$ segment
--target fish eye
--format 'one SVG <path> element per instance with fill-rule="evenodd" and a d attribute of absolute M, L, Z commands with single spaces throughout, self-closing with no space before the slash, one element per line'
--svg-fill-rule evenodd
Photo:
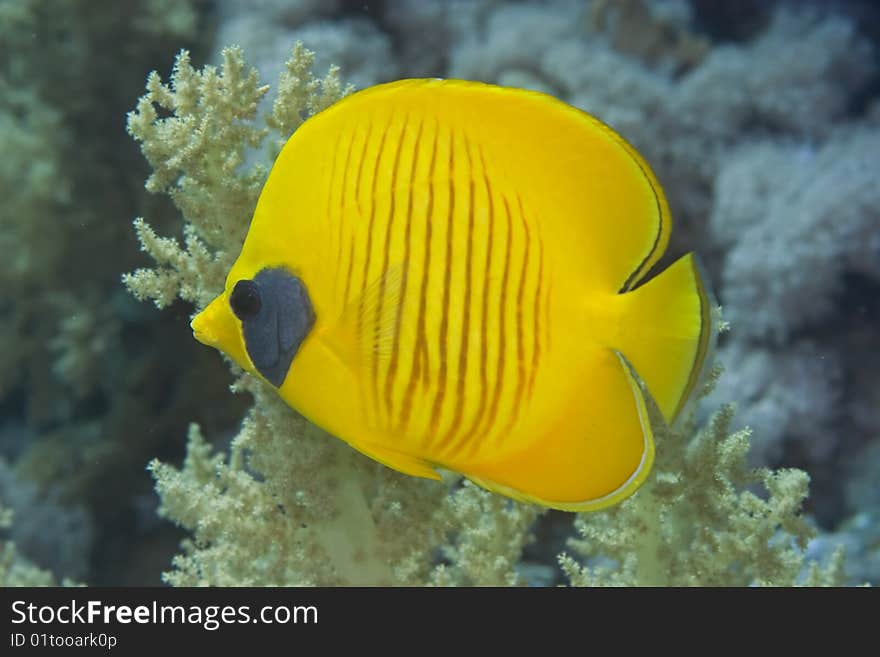
<path fill-rule="evenodd" d="M 251 280 L 240 280 L 235 285 L 230 296 L 230 305 L 234 314 L 241 320 L 251 318 L 258 314 L 262 306 L 259 288 L 255 282 Z"/>

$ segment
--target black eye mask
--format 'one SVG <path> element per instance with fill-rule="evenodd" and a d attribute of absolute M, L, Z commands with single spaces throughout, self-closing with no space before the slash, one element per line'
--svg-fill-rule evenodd
<path fill-rule="evenodd" d="M 231 309 L 241 322 L 246 349 L 252 362 L 261 375 L 274 385 L 280 387 L 286 376 L 293 358 L 314 324 L 315 316 L 307 291 L 301 280 L 281 268 L 262 269 L 252 280 L 243 279 L 237 282 L 229 298 Z"/>

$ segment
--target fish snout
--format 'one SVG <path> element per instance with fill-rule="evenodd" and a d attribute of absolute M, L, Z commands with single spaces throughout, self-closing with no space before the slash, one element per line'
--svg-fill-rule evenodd
<path fill-rule="evenodd" d="M 190 325 L 195 339 L 201 343 L 208 346 L 220 348 L 221 337 L 223 296 L 222 294 L 215 299 L 192 319 Z"/>
<path fill-rule="evenodd" d="M 230 308 L 227 293 L 222 293 L 192 319 L 190 324 L 195 339 L 204 345 L 215 348 L 223 352 L 247 371 L 252 371 L 253 367 L 244 345 L 240 323 L 233 313 Z"/>
<path fill-rule="evenodd" d="M 199 342 L 208 346 L 213 346 L 216 342 L 215 336 L 213 334 L 208 328 L 204 311 L 195 316 L 190 323 L 194 338 Z"/>

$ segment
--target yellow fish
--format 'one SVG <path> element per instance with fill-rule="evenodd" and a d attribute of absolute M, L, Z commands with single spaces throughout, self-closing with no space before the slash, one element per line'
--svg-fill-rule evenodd
<path fill-rule="evenodd" d="M 686 255 L 651 280 L 642 281 L 667 248 L 671 225 L 667 201 L 647 162 L 624 139 L 595 118 L 546 94 L 465 81 L 428 79 L 398 81 L 357 92 L 303 123 L 283 148 L 262 191 L 242 252 L 228 274 L 225 290 L 191 322 L 197 340 L 222 350 L 248 371 L 270 383 L 291 407 L 366 455 L 405 474 L 437 479 L 436 467 L 456 471 L 493 492 L 563 510 L 582 511 L 610 506 L 634 492 L 650 472 L 655 451 L 640 378 L 668 422 L 676 416 L 699 377 L 709 342 L 709 302 L 692 255 Z"/>

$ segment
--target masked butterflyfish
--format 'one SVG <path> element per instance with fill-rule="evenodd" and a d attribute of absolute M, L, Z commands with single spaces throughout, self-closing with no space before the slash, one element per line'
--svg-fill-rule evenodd
<path fill-rule="evenodd" d="M 281 150 L 260 196 L 246 239 L 222 292 L 191 322 L 197 340 L 223 351 L 246 370 L 275 387 L 282 398 L 305 417 L 373 459 L 408 475 L 438 479 L 436 467 L 458 472 L 491 491 L 558 509 L 580 511 L 609 507 L 634 492 L 651 470 L 655 450 L 644 396 L 649 393 L 667 422 L 677 415 L 699 377 L 709 342 L 709 301 L 692 254 L 686 255 L 648 281 L 644 278 L 665 251 L 671 230 L 670 212 L 661 187 L 645 160 L 620 135 L 590 115 L 542 93 L 465 81 L 432 79 L 399 81 L 359 91 L 303 122 Z"/>

